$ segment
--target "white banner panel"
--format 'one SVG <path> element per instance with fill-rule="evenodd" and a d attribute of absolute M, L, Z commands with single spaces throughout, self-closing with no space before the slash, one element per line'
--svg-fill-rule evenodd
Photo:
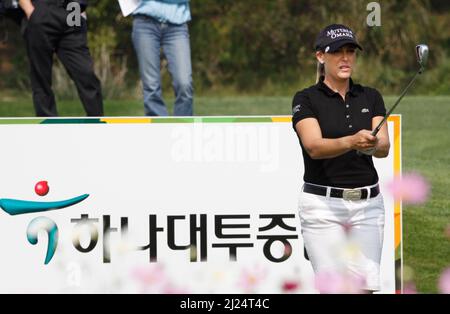
<path fill-rule="evenodd" d="M 0 246 L 2 253 L 0 264 L 0 292 L 79 293 L 280 293 L 284 292 L 315 293 L 312 268 L 304 257 L 297 206 L 303 175 L 303 163 L 299 144 L 288 117 L 199 117 L 183 118 L 27 119 L 1 119 L 0 126 L 2 144 L 0 192 Z M 400 263 L 400 208 L 383 186 L 400 170 L 400 120 L 398 116 L 390 118 L 389 128 L 392 150 L 388 158 L 375 161 L 386 206 L 385 240 L 382 257 L 382 293 L 396 292 L 395 263 Z M 35 191 L 35 184 L 46 180 L 49 191 Z"/>

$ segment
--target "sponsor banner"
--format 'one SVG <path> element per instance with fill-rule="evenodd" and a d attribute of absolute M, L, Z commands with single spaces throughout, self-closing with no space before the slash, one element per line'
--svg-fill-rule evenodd
<path fill-rule="evenodd" d="M 303 164 L 300 147 L 289 117 L 194 117 L 189 118 L 17 119 L 0 119 L 0 131 L 3 149 L 0 166 L 0 247 L 2 254 L 0 265 L 0 293 L 267 293 L 316 293 L 311 264 L 305 259 L 297 208 L 303 173 Z M 375 160 L 386 209 L 386 222 L 382 260 L 382 293 L 395 293 L 401 283 L 395 278 L 396 266 L 401 267 L 401 207 L 386 190 L 385 185 L 400 170 L 400 116 L 392 116 L 388 124 L 392 146 L 389 158 Z"/>

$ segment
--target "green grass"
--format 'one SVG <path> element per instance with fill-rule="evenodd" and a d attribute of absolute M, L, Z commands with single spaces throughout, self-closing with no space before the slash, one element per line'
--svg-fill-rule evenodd
<path fill-rule="evenodd" d="M 199 97 L 195 98 L 194 110 L 196 115 L 271 115 L 290 114 L 290 104 L 291 100 L 287 97 L 255 97 L 251 96 L 237 97 Z M 2 99 L 0 95 L 0 117 L 7 117 L 11 116 L 18 117 L 25 117 L 34 116 L 34 112 L 32 103 L 30 99 L 26 99 L 13 97 L 5 97 Z M 144 114 L 142 101 L 138 100 L 107 100 L 104 102 L 105 116 L 140 116 Z M 85 114 L 81 103 L 77 100 L 66 100 L 57 102 L 58 111 L 60 116 L 84 116 Z M 173 112 L 173 99 L 168 99 L 167 103 L 170 112 Z"/>
<path fill-rule="evenodd" d="M 414 269 L 416 285 L 419 291 L 427 293 L 437 292 L 437 281 L 445 267 L 450 267 L 450 240 L 444 236 L 445 227 L 450 224 L 450 97 L 416 97 L 406 99 L 399 110 L 402 114 L 403 150 L 403 172 L 416 171 L 425 176 L 430 182 L 432 186 L 431 197 L 424 206 L 403 206 L 404 263 L 410 266 Z"/>
<path fill-rule="evenodd" d="M 419 292 L 428 293 L 437 293 L 437 282 L 440 275 L 445 268 L 450 266 L 450 240 L 444 236 L 444 230 L 450 222 L 450 96 L 444 97 L 406 97 L 395 111 L 402 114 L 403 149 L 403 172 L 418 172 L 425 176 L 432 184 L 432 193 L 427 203 L 421 206 L 403 206 L 403 240 L 404 264 L 410 266 L 414 271 L 417 288 Z M 230 96 L 220 97 L 195 97 L 195 115 L 290 115 L 291 94 L 287 97 Z M 34 115 L 30 99 L 15 96 L 7 97 L 0 97 L 0 116 L 10 116 L 21 117 Z M 115 100 L 105 102 L 105 116 L 139 116 L 143 114 L 142 104 L 140 100 Z M 84 112 L 81 105 L 78 101 L 59 101 L 58 105 L 60 116 L 83 116 Z M 385 97 L 388 109 L 397 97 Z M 170 111 L 173 99 L 168 100 Z"/>

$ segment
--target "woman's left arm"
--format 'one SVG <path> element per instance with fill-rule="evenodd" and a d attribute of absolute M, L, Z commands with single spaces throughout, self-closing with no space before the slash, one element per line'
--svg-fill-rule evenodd
<path fill-rule="evenodd" d="M 383 158 L 387 157 L 389 153 L 390 145 L 388 130 L 387 125 L 388 123 L 386 121 L 376 136 L 378 140 L 376 145 L 375 148 L 376 149 L 374 153 L 373 152 L 373 156 L 379 158 Z M 372 129 L 375 129 L 378 125 L 383 119 L 385 117 L 381 116 L 376 116 L 372 118 Z"/>

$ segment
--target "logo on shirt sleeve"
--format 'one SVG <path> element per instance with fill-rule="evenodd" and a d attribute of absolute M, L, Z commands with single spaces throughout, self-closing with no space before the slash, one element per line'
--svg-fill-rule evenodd
<path fill-rule="evenodd" d="M 301 107 L 301 104 L 296 105 L 293 109 L 293 114 L 295 114 L 300 111 Z"/>

